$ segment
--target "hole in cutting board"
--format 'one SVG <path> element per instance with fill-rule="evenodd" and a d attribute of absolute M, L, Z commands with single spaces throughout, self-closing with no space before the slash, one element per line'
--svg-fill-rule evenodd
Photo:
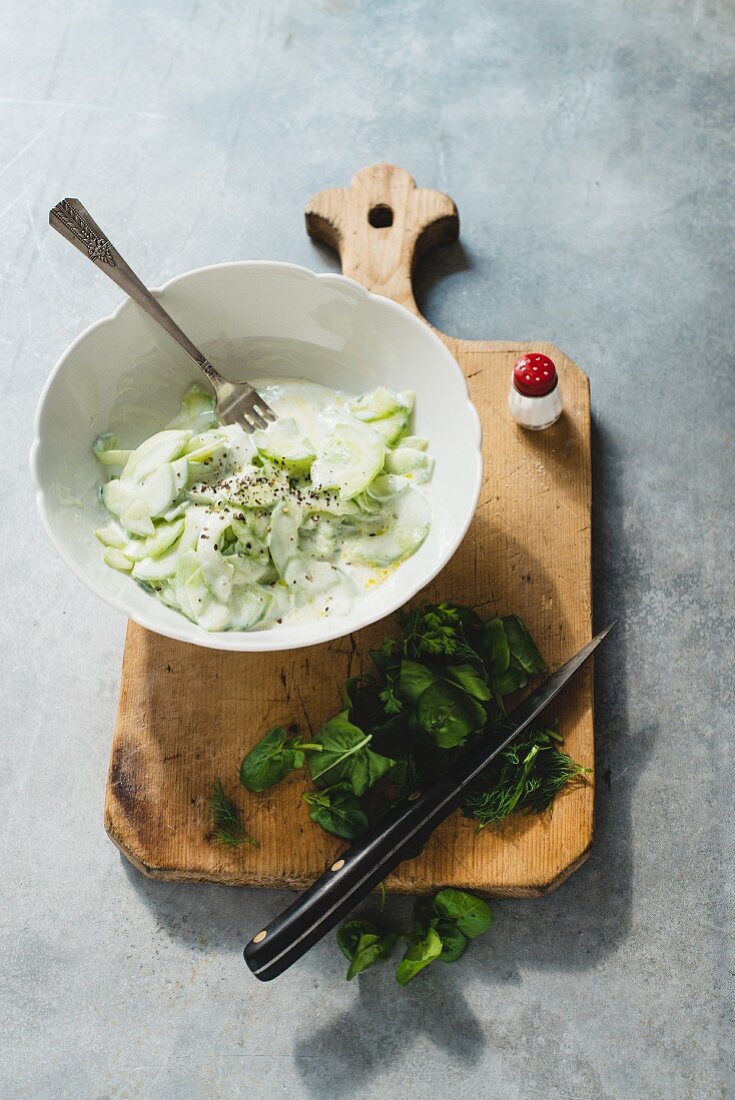
<path fill-rule="evenodd" d="M 368 217 L 369 224 L 375 228 L 386 228 L 392 226 L 394 218 L 393 209 L 386 204 L 381 203 L 374 206 L 369 210 Z"/>

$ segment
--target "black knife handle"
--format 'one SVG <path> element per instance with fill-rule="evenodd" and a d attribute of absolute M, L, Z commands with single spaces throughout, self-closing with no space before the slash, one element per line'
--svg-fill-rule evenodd
<path fill-rule="evenodd" d="M 245 948 L 244 955 L 248 967 L 259 980 L 267 981 L 277 977 L 338 923 L 348 913 L 402 861 L 416 856 L 433 830 L 455 807 L 463 794 L 456 781 L 447 779 L 433 784 L 423 792 L 416 791 L 340 855 L 323 875 L 265 928 L 254 936 Z"/>

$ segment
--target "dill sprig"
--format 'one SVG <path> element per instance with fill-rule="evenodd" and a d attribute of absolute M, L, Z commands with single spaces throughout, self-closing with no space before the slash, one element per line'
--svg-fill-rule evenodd
<path fill-rule="evenodd" d="M 214 829 L 213 837 L 218 843 L 231 847 L 243 844 L 250 844 L 256 847 L 260 847 L 259 842 L 252 837 L 246 832 L 236 805 L 226 795 L 220 779 L 216 778 L 214 783 L 210 799 L 210 811 Z"/>
<path fill-rule="evenodd" d="M 559 748 L 562 739 L 555 729 L 535 729 L 528 732 L 510 744 L 486 770 L 464 799 L 462 806 L 465 815 L 476 819 L 478 831 L 490 824 L 497 824 L 514 812 L 542 812 L 550 806 L 558 792 L 570 781 L 582 779 L 590 770 L 578 764 Z"/>

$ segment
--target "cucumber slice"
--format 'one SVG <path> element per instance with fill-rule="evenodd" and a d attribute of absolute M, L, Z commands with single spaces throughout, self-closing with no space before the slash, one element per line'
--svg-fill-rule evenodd
<path fill-rule="evenodd" d="M 184 530 L 185 522 L 182 518 L 169 523 L 161 522 L 156 526 L 154 535 L 141 540 L 131 540 L 124 552 L 129 559 L 134 562 L 142 561 L 147 558 L 158 558 L 177 541 Z"/>
<path fill-rule="evenodd" d="M 237 630 L 248 630 L 264 619 L 273 603 L 273 595 L 265 589 L 254 587 L 236 591 L 230 605 L 230 613 L 231 617 L 230 628 Z"/>
<path fill-rule="evenodd" d="M 245 511 L 242 519 L 236 517 L 230 518 L 230 527 L 238 543 L 238 553 L 243 556 L 258 558 L 263 556 L 268 557 L 268 549 L 266 544 L 268 521 L 268 516 L 263 524 L 255 513 Z"/>
<path fill-rule="evenodd" d="M 164 521 L 169 522 L 181 517 L 184 517 L 187 511 L 191 506 L 191 502 L 188 500 L 183 500 L 175 503 L 172 508 L 168 509 L 161 517 Z"/>
<path fill-rule="evenodd" d="M 379 420 L 371 421 L 371 426 L 382 435 L 386 443 L 390 445 L 395 445 L 400 439 L 407 429 L 409 421 L 409 410 L 399 409 L 390 416 Z"/>
<path fill-rule="evenodd" d="M 227 560 L 233 567 L 232 585 L 233 589 L 277 579 L 277 575 L 268 558 L 264 559 L 257 559 L 244 556 L 240 554 L 229 555 Z"/>
<path fill-rule="evenodd" d="M 189 474 L 189 460 L 185 457 L 176 460 L 170 465 L 174 476 L 175 487 L 177 497 L 187 487 Z"/>
<path fill-rule="evenodd" d="M 278 466 L 282 466 L 291 476 L 300 477 L 308 473 L 316 457 L 314 449 L 308 439 L 304 438 L 295 420 L 289 417 L 281 419 L 269 425 L 268 429 L 254 432 L 253 441 L 262 457 Z"/>
<path fill-rule="evenodd" d="M 106 564 L 111 567 L 122 572 L 128 573 L 132 570 L 133 566 L 132 562 L 118 549 L 114 547 L 108 546 L 103 553 L 103 559 Z"/>
<path fill-rule="evenodd" d="M 303 509 L 294 501 L 282 501 L 277 505 L 272 514 L 268 544 L 275 567 L 279 575 L 283 577 L 289 561 L 298 555 L 298 542 L 299 530 L 303 521 Z"/>
<path fill-rule="evenodd" d="M 382 469 L 385 453 L 385 445 L 381 436 L 369 425 L 354 421 L 345 421 L 336 426 L 325 441 L 318 457 L 311 467 L 312 484 L 318 489 L 337 489 L 343 498 L 349 500 L 360 494 Z"/>
<path fill-rule="evenodd" d="M 434 460 L 427 454 L 420 450 L 404 446 L 401 446 L 387 453 L 385 461 L 385 469 L 388 473 L 412 477 L 415 482 L 419 484 L 427 482 L 432 477 L 434 466 Z"/>
<path fill-rule="evenodd" d="M 198 621 L 206 606 L 212 598 L 210 590 L 204 579 L 201 569 L 197 568 L 184 583 L 187 603 L 191 609 L 192 617 Z"/>
<path fill-rule="evenodd" d="M 159 467 L 145 479 L 138 491 L 139 498 L 144 502 L 151 517 L 157 517 L 170 508 L 178 495 L 172 464 L 167 462 Z"/>
<path fill-rule="evenodd" d="M 233 564 L 220 554 L 213 550 L 197 551 L 203 577 L 208 587 L 216 598 L 224 603 L 228 601 L 231 593 L 234 570 Z"/>
<path fill-rule="evenodd" d="M 226 630 L 230 625 L 230 611 L 227 605 L 210 596 L 198 618 L 199 625 L 209 632 L 216 632 Z"/>
<path fill-rule="evenodd" d="M 315 612 L 344 614 L 349 611 L 357 590 L 355 584 L 343 571 L 333 564 L 311 560 L 304 555 L 299 555 L 290 560 L 286 568 L 284 579 L 287 590 L 297 605 L 308 604 Z"/>
<path fill-rule="evenodd" d="M 103 502 L 108 511 L 118 516 L 137 498 L 133 488 L 129 483 L 125 484 L 118 479 L 114 479 L 102 485 L 101 494 Z"/>
<path fill-rule="evenodd" d="M 367 496 L 377 502 L 383 503 L 392 500 L 406 490 L 409 486 L 409 482 L 408 478 L 394 474 L 383 474 L 376 477 L 366 491 Z"/>
<path fill-rule="evenodd" d="M 404 436 L 397 446 L 401 448 L 406 447 L 421 451 L 425 451 L 428 449 L 429 443 L 428 439 L 416 436 Z"/>
<path fill-rule="evenodd" d="M 201 527 L 196 549 L 197 557 L 205 582 L 215 597 L 225 604 L 230 597 L 234 570 L 233 564 L 222 553 L 225 533 L 230 526 L 230 517 L 217 514 L 207 516 Z"/>
<path fill-rule="evenodd" d="M 343 521 L 325 514 L 315 514 L 306 518 L 299 532 L 299 545 L 304 554 L 319 561 L 324 561 L 334 557 L 340 549 L 340 535 L 343 529 Z"/>
<path fill-rule="evenodd" d="M 193 550 L 181 548 L 176 570 L 173 580 L 173 585 L 175 600 L 177 605 L 185 616 L 195 620 L 196 616 L 190 600 L 187 584 L 197 573 L 201 578 L 201 572 L 196 554 Z M 202 582 L 205 597 L 208 593 L 202 578 Z"/>
<path fill-rule="evenodd" d="M 182 400 L 180 412 L 170 424 L 170 428 L 189 428 L 200 432 L 209 427 L 217 425 L 217 419 L 214 411 L 215 399 L 211 391 L 206 390 L 195 384 L 187 392 Z"/>
<path fill-rule="evenodd" d="M 357 539 L 351 551 L 353 560 L 369 565 L 383 567 L 402 561 L 411 556 L 421 545 L 428 534 L 430 523 L 430 508 L 424 497 L 417 490 L 409 489 L 398 497 L 390 507 L 387 513 L 388 524 L 382 533 Z"/>
<path fill-rule="evenodd" d="M 404 410 L 408 415 L 413 410 L 415 395 L 410 391 L 396 392 L 384 387 L 377 388 L 348 402 L 348 409 L 351 415 L 360 420 L 370 422 L 381 420 L 391 416 L 399 410 Z"/>
<path fill-rule="evenodd" d="M 94 533 L 96 538 L 101 542 L 103 546 L 121 550 L 128 545 L 128 537 L 119 524 L 114 521 L 110 521 L 105 527 L 97 529 Z"/>
<path fill-rule="evenodd" d="M 221 430 L 203 432 L 191 437 L 183 450 L 183 454 L 191 461 L 202 462 L 206 459 L 218 456 L 227 449 L 227 440 Z"/>
<path fill-rule="evenodd" d="M 98 460 L 105 466 L 124 466 L 132 452 L 128 450 L 117 449 L 117 438 L 111 433 L 103 433 L 97 437 L 93 446 L 93 451 Z"/>
<path fill-rule="evenodd" d="M 174 576 L 177 570 L 179 557 L 179 548 L 175 546 L 158 558 L 149 557 L 135 562 L 132 569 L 132 575 L 135 580 L 150 583 L 163 580 Z"/>
<path fill-rule="evenodd" d="M 278 500 L 288 495 L 289 489 L 288 477 L 285 471 L 271 466 L 263 467 L 247 465 L 236 473 L 211 486 L 203 483 L 193 484 L 189 490 L 189 497 L 196 502 L 227 505 L 235 509 L 272 508 Z"/>
<path fill-rule="evenodd" d="M 156 471 L 159 467 L 177 458 L 193 434 L 188 430 L 176 430 L 168 429 L 155 434 L 145 441 L 135 450 L 131 454 L 123 470 L 121 478 L 141 482 Z"/>
<path fill-rule="evenodd" d="M 120 514 L 120 521 L 124 528 L 133 534 L 145 537 L 154 534 L 155 528 L 148 509 L 144 502 L 138 498 L 133 498 Z"/>

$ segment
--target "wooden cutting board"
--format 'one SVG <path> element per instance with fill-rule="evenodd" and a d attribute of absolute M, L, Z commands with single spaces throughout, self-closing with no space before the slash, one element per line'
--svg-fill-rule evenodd
<path fill-rule="evenodd" d="M 138 869 L 156 879 L 304 888 L 329 865 L 344 844 L 312 823 L 300 798 L 304 783 L 298 774 L 264 795 L 248 794 L 237 782 L 238 769 L 245 751 L 272 725 L 297 723 L 303 731 L 314 729 L 338 710 L 344 678 L 369 668 L 368 650 L 396 628 L 388 621 L 324 646 L 281 653 L 233 654 L 181 644 L 129 623 L 105 804 L 105 826 L 111 839 Z M 439 333 L 465 372 L 484 428 L 485 481 L 474 523 L 454 559 L 420 596 L 420 601 L 454 600 L 474 606 L 483 617 L 514 612 L 527 622 L 552 670 L 591 638 L 591 501 L 589 384 L 584 372 L 557 348 L 542 342 L 463 341 Z M 550 815 L 512 818 L 502 827 L 475 834 L 472 823 L 457 813 L 441 826 L 419 857 L 400 866 L 387 881 L 388 891 L 420 893 L 450 884 L 503 896 L 536 896 L 555 888 L 586 858 L 593 836 L 593 782 L 558 797 Z M 338 250 L 345 274 L 417 313 L 410 278 L 417 256 L 436 244 L 454 241 L 459 227 L 457 208 L 446 194 L 419 188 L 406 170 L 388 165 L 377 165 L 358 172 L 350 187 L 318 193 L 306 207 L 308 233 Z M 513 362 L 529 349 L 550 354 L 558 367 L 566 411 L 554 428 L 530 433 L 515 426 L 505 407 Z M 590 666 L 581 672 L 555 708 L 569 753 L 587 767 L 593 764 L 593 680 Z M 221 777 L 261 847 L 223 848 L 210 839 L 208 799 L 215 777 Z"/>

